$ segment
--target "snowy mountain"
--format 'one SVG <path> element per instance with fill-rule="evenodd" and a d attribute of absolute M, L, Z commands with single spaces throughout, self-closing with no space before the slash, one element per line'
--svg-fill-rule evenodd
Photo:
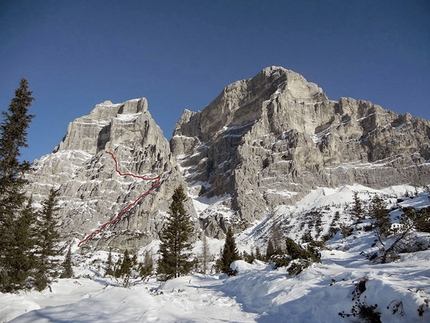
<path fill-rule="evenodd" d="M 201 198 L 224 197 L 223 205 L 231 210 L 233 216 L 228 219 L 240 231 L 248 227 L 256 220 L 261 220 L 276 213 L 280 207 L 294 204 L 317 187 L 337 188 L 346 185 L 358 184 L 378 189 L 394 185 L 411 184 L 419 187 L 430 183 L 430 122 L 407 115 L 399 115 L 369 102 L 342 97 L 339 101 L 329 100 L 323 90 L 295 72 L 279 67 L 268 67 L 251 79 L 232 83 L 210 104 L 200 112 L 185 111 L 175 128 L 171 144 L 172 152 L 176 157 L 186 181 Z M 213 213 L 206 212 L 201 219 L 207 234 L 213 235 L 217 233 L 217 227 L 223 227 L 223 220 L 214 209 Z"/>
<path fill-rule="evenodd" d="M 33 187 L 29 191 L 35 201 L 41 201 L 53 186 L 60 191 L 62 232 L 70 241 L 74 238 L 81 240 L 118 216 L 124 208 L 154 185 L 154 181 L 144 181 L 131 177 L 118 176 L 114 163 L 106 151 L 115 154 L 120 172 L 161 179 L 161 185 L 142 199 L 122 217 L 85 243 L 86 247 L 126 249 L 138 249 L 157 238 L 167 215 L 169 201 L 175 188 L 181 184 L 187 186 L 191 198 L 186 206 L 196 223 L 196 239 L 202 229 L 207 236 L 223 238 L 227 226 L 233 226 L 237 233 L 252 227 L 255 221 L 264 221 L 268 218 L 283 218 L 289 208 L 317 188 L 337 189 L 358 184 L 374 189 L 407 184 L 419 187 L 430 184 L 430 122 L 410 115 L 400 115 L 368 102 L 343 97 L 338 101 L 329 100 L 321 88 L 298 74 L 280 67 L 267 67 L 251 79 L 238 81 L 227 86 L 215 100 L 200 112 L 185 111 L 175 127 L 174 135 L 169 144 L 158 126 L 152 118 L 145 98 L 114 104 L 109 101 L 99 104 L 88 114 L 71 122 L 66 135 L 55 151 L 34 163 L 35 172 L 28 175 Z"/>
<path fill-rule="evenodd" d="M 395 243 L 395 230 L 402 229 L 401 216 L 410 208 L 429 210 L 430 158 L 430 122 L 410 115 L 400 115 L 366 101 L 342 98 L 337 101 L 329 100 L 321 88 L 298 74 L 280 67 L 268 67 L 251 79 L 238 81 L 227 86 L 215 100 L 200 112 L 185 111 L 176 125 L 170 144 L 150 114 L 145 97 L 113 105 L 109 100 L 97 105 L 90 113 L 70 123 L 65 137 L 54 151 L 34 162 L 34 172 L 27 175 L 32 184 L 28 191 L 36 204 L 41 202 L 53 187 L 59 190 L 61 229 L 65 245 L 72 246 L 75 279 L 60 279 L 52 284 L 52 291 L 0 294 L 0 322 L 367 322 L 428 322 L 430 297 L 429 233 L 411 230 L 392 262 L 381 263 L 374 260 L 378 253 Z M 235 262 L 231 265 L 239 273 L 232 277 L 215 273 L 213 269 L 205 275 L 195 270 L 191 275 L 160 283 L 154 275 L 145 280 L 133 279 L 129 288 L 124 288 L 121 279 L 105 277 L 108 250 L 112 249 L 113 261 L 117 261 L 125 250 L 136 252 L 141 262 L 147 253 L 157 260 L 158 234 L 165 223 L 172 193 L 180 184 L 187 188 L 189 198 L 185 207 L 195 222 L 194 257 L 201 257 L 203 232 L 209 243 L 212 267 L 219 256 L 227 227 L 233 227 L 239 251 L 249 255 L 258 251 L 264 253 L 270 240 L 285 249 L 287 236 L 306 248 L 312 240 L 326 243 L 320 248 L 321 262 L 310 262 L 294 274 L 286 267 L 275 268 L 274 261 Z M 390 212 L 392 235 L 386 242 L 379 239 L 372 219 L 367 216 L 371 201 L 376 195 L 382 198 Z M 363 203 L 363 218 L 358 220 L 352 216 L 355 197 Z M 361 311 L 373 316 L 374 321 L 360 317 Z"/>
<path fill-rule="evenodd" d="M 177 168 L 175 160 L 170 152 L 169 144 L 162 132 L 149 113 L 146 99 L 142 98 L 119 104 L 112 104 L 109 100 L 97 105 L 88 115 L 77 119 L 69 124 L 67 134 L 53 153 L 42 157 L 34 163 L 34 172 L 27 176 L 32 183 L 29 191 L 35 201 L 40 201 L 47 195 L 51 186 L 59 190 L 60 213 L 62 234 L 70 239 L 75 238 L 81 240 L 103 224 L 117 217 L 120 212 L 155 184 L 157 180 L 144 180 L 131 176 L 120 176 L 116 169 L 114 157 L 118 164 L 118 170 L 123 174 L 133 174 L 147 178 L 160 178 L 160 184 L 155 192 L 147 195 L 106 230 L 89 241 L 85 246 L 92 244 L 105 249 L 108 245 L 123 249 L 133 249 L 145 245 L 158 238 L 158 234 L 168 210 L 168 200 L 177 186 L 185 184 Z M 194 212 L 190 202 L 189 213 Z"/>

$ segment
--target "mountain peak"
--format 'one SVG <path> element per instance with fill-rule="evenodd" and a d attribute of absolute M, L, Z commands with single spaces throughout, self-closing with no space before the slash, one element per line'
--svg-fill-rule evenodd
<path fill-rule="evenodd" d="M 123 172 L 161 176 L 162 183 L 156 193 L 150 195 L 95 243 L 102 247 L 108 245 L 124 248 L 156 239 L 168 211 L 168 201 L 177 185 L 185 184 L 193 195 L 187 207 L 190 214 L 196 217 L 196 223 L 208 236 L 221 237 L 227 225 L 234 225 L 239 232 L 253 223 L 271 216 L 287 205 L 293 205 L 316 187 L 333 188 L 357 184 L 372 188 L 379 188 L 403 184 L 426 185 L 430 180 L 430 122 L 407 115 L 402 116 L 366 101 L 343 97 L 338 101 L 329 100 L 321 88 L 299 74 L 281 67 L 273 66 L 264 69 L 252 78 L 231 83 L 202 111 L 193 112 L 186 109 L 175 127 L 170 145 L 149 113 L 147 101 L 144 97 L 115 104 L 109 101 L 96 105 L 90 113 L 70 123 L 65 137 L 53 154 L 46 156 L 35 165 L 36 171 L 31 176 L 36 201 L 48 193 L 50 186 L 60 187 L 64 230 L 80 239 L 89 232 L 116 215 L 120 207 L 141 191 L 147 191 L 145 184 L 123 181 L 114 178 L 114 170 L 110 160 L 104 156 L 106 150 L 114 153 Z"/>

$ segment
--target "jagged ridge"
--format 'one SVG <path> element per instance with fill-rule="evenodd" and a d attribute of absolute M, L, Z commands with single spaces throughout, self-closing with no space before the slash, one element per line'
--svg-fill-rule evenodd
<path fill-rule="evenodd" d="M 405 183 L 416 185 L 428 184 L 430 177 L 430 122 L 407 115 L 399 115 L 369 102 L 342 97 L 339 101 L 330 101 L 320 87 L 305 80 L 301 75 L 280 67 L 268 67 L 251 79 L 235 82 L 225 88 L 219 96 L 201 112 L 195 113 L 186 110 L 175 127 L 174 135 L 170 143 L 172 151 L 181 166 L 188 184 L 198 191 L 200 197 L 230 195 L 225 204 L 231 206 L 236 215 L 235 220 L 238 227 L 245 228 L 255 220 L 260 220 L 273 213 L 278 206 L 295 203 L 312 189 L 319 186 L 332 187 L 356 183 L 371 187 L 380 188 Z M 215 213 L 205 215 L 205 226 L 211 231 L 223 222 Z"/>
<path fill-rule="evenodd" d="M 168 210 L 169 200 L 175 188 L 186 181 L 194 201 L 189 200 L 188 211 L 196 218 L 196 225 L 205 230 L 207 235 L 221 237 L 228 222 L 241 231 L 256 220 L 260 221 L 270 215 L 277 214 L 282 206 L 293 204 L 317 187 L 336 187 L 357 183 L 365 186 L 377 188 L 400 184 L 424 185 L 430 183 L 430 122 L 410 115 L 400 115 L 368 102 L 343 97 L 338 101 L 329 100 L 323 90 L 300 75 L 280 67 L 267 67 L 251 79 L 238 81 L 227 86 L 215 100 L 200 112 L 185 111 L 175 127 L 174 135 L 169 144 L 161 130 L 152 118 L 145 98 L 114 104 L 108 101 L 98 105 L 86 116 L 77 119 L 70 124 L 66 136 L 54 152 L 35 162 L 35 172 L 29 176 L 35 201 L 40 201 L 52 186 L 59 187 L 63 234 L 80 239 L 103 223 L 115 217 L 122 208 L 148 188 L 146 184 L 115 177 L 114 167 L 103 151 L 108 150 L 115 154 L 124 172 L 162 177 L 162 183 L 156 193 L 148 196 L 102 236 L 92 240 L 92 244 L 99 247 L 136 248 L 157 239 Z M 206 203 L 206 207 L 198 208 L 200 202 Z"/>

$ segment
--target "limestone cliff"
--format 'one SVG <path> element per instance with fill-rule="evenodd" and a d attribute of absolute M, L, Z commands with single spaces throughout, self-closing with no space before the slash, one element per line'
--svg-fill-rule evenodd
<path fill-rule="evenodd" d="M 108 101 L 98 105 L 86 116 L 77 119 L 69 124 L 67 135 L 52 154 L 43 157 L 34 164 L 35 172 L 29 175 L 32 184 L 31 192 L 35 200 L 39 201 L 46 197 L 50 188 L 54 187 L 59 189 L 61 227 L 62 233 L 66 236 L 82 239 L 102 224 L 116 217 L 122 209 L 151 187 L 155 183 L 130 177 L 121 177 L 116 173 L 114 161 L 105 151 L 111 151 L 118 161 L 120 172 L 150 177 L 161 176 L 161 185 L 153 192 L 144 198 L 117 222 L 107 227 L 101 234 L 90 240 L 85 244 L 101 247 L 112 246 L 122 249 L 142 246 L 157 238 L 168 210 L 170 198 L 178 185 L 184 184 L 171 154 L 168 142 L 148 111 L 146 98 L 142 98 L 119 104 L 113 104 Z M 190 201 L 187 209 L 194 215 Z"/>
<path fill-rule="evenodd" d="M 200 112 L 185 111 L 176 125 L 170 145 L 149 113 L 145 97 L 115 105 L 109 101 L 99 104 L 88 114 L 70 123 L 65 137 L 53 153 L 43 157 L 34 164 L 35 171 L 27 176 L 32 183 L 29 192 L 37 203 L 46 197 L 51 187 L 59 188 L 61 229 L 65 236 L 82 239 L 104 223 L 116 217 L 122 209 L 154 184 L 131 177 L 121 177 L 116 173 L 113 159 L 104 151 L 110 151 L 116 156 L 121 172 L 150 177 L 161 176 L 161 185 L 129 211 L 117 222 L 89 241 L 86 245 L 101 248 L 111 247 L 135 249 L 157 239 L 165 220 L 173 191 L 178 185 L 187 185 L 190 196 L 186 206 L 196 223 L 196 236 L 200 227 L 210 236 L 223 238 L 227 222 L 240 230 L 277 212 L 280 206 L 293 204 L 316 187 L 337 187 L 357 183 L 368 187 L 379 188 L 401 184 L 409 184 L 418 186 L 430 184 L 430 122 L 410 115 L 399 115 L 369 102 L 342 97 L 337 101 L 329 100 L 321 88 L 298 74 L 280 67 L 268 67 L 251 79 L 238 81 L 227 86 L 216 99 Z"/>
<path fill-rule="evenodd" d="M 283 204 L 292 204 L 311 190 L 319 186 L 330 187 L 356 183 L 376 188 L 399 184 L 426 185 L 430 183 L 430 122 L 410 115 L 399 115 L 369 102 L 342 97 L 339 101 L 329 100 L 321 88 L 298 74 L 280 67 L 268 67 L 251 79 L 236 82 L 226 87 L 216 99 L 200 112 L 185 111 L 176 125 L 170 144 L 172 152 L 180 165 L 186 181 L 199 198 L 223 197 L 223 205 L 233 211 L 232 220 L 238 228 L 242 228 L 273 213 L 276 207 Z M 210 208 L 200 214 L 203 226 L 209 235 L 216 235 L 225 220 L 214 210 Z"/>

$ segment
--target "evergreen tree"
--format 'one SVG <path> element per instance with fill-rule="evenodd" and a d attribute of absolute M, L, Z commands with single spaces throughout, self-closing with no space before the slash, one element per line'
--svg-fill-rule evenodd
<path fill-rule="evenodd" d="M 23 199 L 21 189 L 27 182 L 22 175 L 26 172 L 30 170 L 30 163 L 25 161 L 21 162 L 18 159 L 21 155 L 20 149 L 27 147 L 27 129 L 34 115 L 28 114 L 28 110 L 31 106 L 33 101 L 32 92 L 28 90 L 28 83 L 26 79 L 22 78 L 20 83 L 20 87 L 15 91 L 15 95 L 10 104 L 8 112 L 2 111 L 3 119 L 0 123 L 0 194 L 2 202 L 6 202 L 8 197 L 13 198 L 16 194 Z M 18 206 L 22 206 L 22 202 Z"/>
<path fill-rule="evenodd" d="M 283 246 L 284 236 L 280 225 L 279 223 L 277 224 L 273 224 L 271 228 L 271 239 L 273 244 L 274 250 L 276 254 L 282 254 L 283 252 Z"/>
<path fill-rule="evenodd" d="M 60 277 L 61 278 L 72 278 L 73 276 L 73 272 L 71 260 L 71 246 L 69 246 L 68 251 L 65 258 L 64 262 L 62 263 L 63 271 Z"/>
<path fill-rule="evenodd" d="M 351 211 L 352 218 L 355 220 L 360 220 L 364 218 L 364 210 L 362 204 L 362 202 L 358 196 L 358 192 L 354 192 L 353 199 L 353 205 Z"/>
<path fill-rule="evenodd" d="M 209 255 L 209 247 L 205 233 L 203 231 L 202 236 L 202 255 L 201 253 L 202 270 L 203 274 L 206 274 L 207 272 L 210 253 Z"/>
<path fill-rule="evenodd" d="M 114 271 L 114 277 L 116 278 L 120 278 L 121 276 L 121 271 L 122 261 L 119 257 L 116 263 L 115 262 Z"/>
<path fill-rule="evenodd" d="M 151 255 L 149 251 L 146 251 L 144 258 L 144 262 L 139 266 L 139 274 L 142 279 L 143 280 L 144 280 L 152 274 L 153 270 L 153 260 Z"/>
<path fill-rule="evenodd" d="M 30 163 L 18 161 L 21 154 L 20 149 L 27 147 L 27 129 L 34 116 L 27 113 L 33 102 L 32 92 L 28 90 L 28 82 L 23 78 L 20 83 L 20 87 L 15 92 L 15 96 L 11 101 L 7 112 L 2 112 L 3 119 L 0 123 L 0 292 L 11 292 L 24 287 L 28 272 L 28 237 L 27 231 L 33 215 L 29 213 L 30 207 L 23 211 L 25 200 L 23 188 L 27 182 L 22 174 L 30 170 Z"/>
<path fill-rule="evenodd" d="M 223 273 L 227 273 L 228 275 L 232 275 L 236 274 L 230 268 L 231 263 L 235 261 L 240 259 L 238 250 L 237 249 L 236 244 L 231 227 L 229 227 L 227 231 L 224 247 L 223 248 L 221 257 L 219 265 L 220 269 Z"/>
<path fill-rule="evenodd" d="M 129 282 L 133 266 L 133 260 L 130 256 L 128 250 L 125 250 L 123 257 L 123 258 L 119 271 L 119 276 L 124 278 L 123 279 L 123 283 L 124 287 L 129 287 Z"/>
<path fill-rule="evenodd" d="M 193 225 L 191 219 L 184 209 L 184 203 L 187 199 L 182 186 L 179 186 L 174 192 L 172 198 L 172 202 L 169 208 L 169 212 L 170 216 L 166 225 L 160 235 L 161 242 L 159 251 L 160 255 L 158 263 L 158 273 L 162 275 L 164 279 L 169 279 L 188 274 L 194 262 L 189 260 L 191 249 L 191 243 L 189 242 L 189 238 L 193 231 Z"/>
<path fill-rule="evenodd" d="M 10 229 L 12 239 L 10 242 L 11 246 L 15 246 L 9 254 L 8 262 L 7 262 L 11 269 L 7 274 L 9 285 L 5 290 L 10 292 L 27 287 L 31 287 L 31 283 L 29 277 L 32 273 L 32 270 L 35 264 L 35 259 L 36 259 L 32 253 L 34 242 L 31 225 L 35 212 L 32 206 L 32 199 L 30 198 L 27 204 L 18 216 Z"/>
<path fill-rule="evenodd" d="M 378 227 L 378 234 L 379 240 L 383 236 L 387 237 L 389 234 L 391 226 L 391 222 L 389 214 L 389 210 L 387 210 L 384 202 L 376 193 L 371 202 L 369 212 L 369 216 L 375 220 L 374 224 L 377 229 Z"/>
<path fill-rule="evenodd" d="M 252 262 L 256 259 L 254 253 L 252 249 L 250 254 L 249 254 L 245 251 L 243 251 L 243 255 L 242 256 L 243 260 L 249 263 L 254 263 Z"/>
<path fill-rule="evenodd" d="M 107 275 L 113 276 L 114 274 L 112 259 L 111 249 L 110 248 L 107 261 L 106 265 L 105 276 L 109 276 Z"/>
<path fill-rule="evenodd" d="M 272 242 L 273 241 L 269 239 L 268 245 L 267 246 L 266 255 L 265 257 L 267 262 L 275 253 L 275 249 L 274 246 Z"/>
<path fill-rule="evenodd" d="M 264 257 L 262 255 L 259 247 L 257 245 L 255 255 L 255 259 L 259 260 L 263 260 Z"/>
<path fill-rule="evenodd" d="M 36 244 L 37 246 L 36 251 L 38 258 L 37 268 L 38 270 L 38 274 L 36 278 L 36 286 L 38 290 L 43 290 L 48 284 L 52 278 L 58 276 L 58 261 L 55 257 L 60 254 L 59 245 L 58 246 L 60 236 L 57 230 L 58 224 L 57 216 L 58 208 L 57 203 L 58 191 L 51 189 L 48 197 L 42 204 L 42 211 L 40 212 L 39 219 L 37 226 L 37 240 Z"/>

